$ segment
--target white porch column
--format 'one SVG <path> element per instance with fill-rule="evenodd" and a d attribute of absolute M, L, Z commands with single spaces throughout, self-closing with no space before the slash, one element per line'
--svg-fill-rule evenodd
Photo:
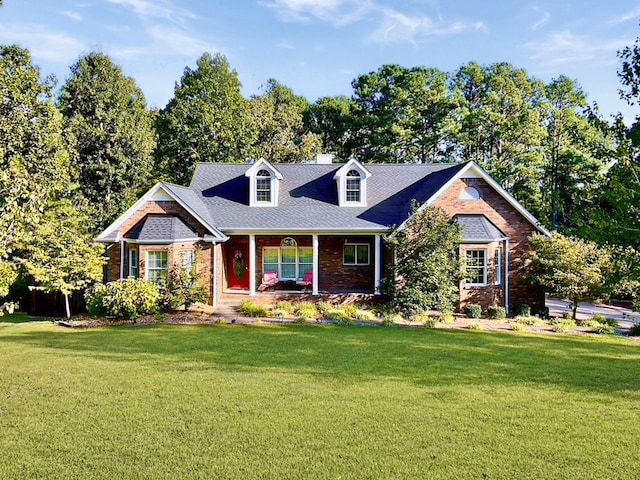
<path fill-rule="evenodd" d="M 313 271 L 312 294 L 316 297 L 319 293 L 318 285 L 319 267 L 319 256 L 318 252 L 319 248 L 319 238 L 317 234 L 313 234 L 312 238 L 313 266 Z"/>
<path fill-rule="evenodd" d="M 375 235 L 374 252 L 374 295 L 380 295 L 381 273 L 381 237 L 380 233 Z"/>
<path fill-rule="evenodd" d="M 249 296 L 256 296 L 256 264 L 255 266 L 256 258 L 256 242 L 254 234 L 249 234 L 249 262 L 250 266 L 249 271 L 249 291 L 250 289 Z"/>
<path fill-rule="evenodd" d="M 121 280 L 125 278 L 124 276 L 125 272 L 125 242 L 123 238 L 120 242 L 121 246 L 120 257 L 120 278 Z"/>
<path fill-rule="evenodd" d="M 219 248 L 217 242 L 212 242 L 213 270 L 211 275 L 213 284 L 213 307 L 215 310 L 218 306 L 218 283 L 219 279 L 218 274 L 218 259 L 217 257 Z"/>
<path fill-rule="evenodd" d="M 505 240 L 504 265 L 504 288 L 505 308 L 507 315 L 511 314 L 509 304 L 510 300 L 509 295 L 509 280 L 510 252 L 509 239 Z"/>

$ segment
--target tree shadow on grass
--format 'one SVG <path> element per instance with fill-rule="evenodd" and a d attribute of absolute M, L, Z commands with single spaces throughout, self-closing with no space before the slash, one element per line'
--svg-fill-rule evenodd
<path fill-rule="evenodd" d="M 60 354 L 107 361 L 146 363 L 151 367 L 165 371 L 217 370 L 282 372 L 320 377 L 333 381 L 351 382 L 386 380 L 403 381 L 430 387 L 461 386 L 495 387 L 525 384 L 542 388 L 554 386 L 572 390 L 599 393 L 639 394 L 640 389 L 636 373 L 640 355 L 638 347 L 618 339 L 582 337 L 396 328 L 377 328 L 310 326 L 279 326 L 257 327 L 206 325 L 152 325 L 82 330 L 26 331 L 0 337 L 0 342 L 56 350 Z"/>

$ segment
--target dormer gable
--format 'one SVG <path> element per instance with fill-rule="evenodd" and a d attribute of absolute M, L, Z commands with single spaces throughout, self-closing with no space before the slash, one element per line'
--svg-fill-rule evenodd
<path fill-rule="evenodd" d="M 261 158 L 256 162 L 245 172 L 245 176 L 249 179 L 249 203 L 251 207 L 269 207 L 278 205 L 279 187 L 280 182 L 283 178 L 280 172 L 265 159 Z"/>
<path fill-rule="evenodd" d="M 351 159 L 337 171 L 334 176 L 337 185 L 337 189 L 339 206 L 344 207 L 362 207 L 367 206 L 367 179 L 372 175 L 360 162 L 355 159 Z"/>

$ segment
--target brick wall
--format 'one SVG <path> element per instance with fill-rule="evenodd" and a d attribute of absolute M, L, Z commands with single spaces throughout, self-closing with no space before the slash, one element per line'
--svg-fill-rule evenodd
<path fill-rule="evenodd" d="M 320 236 L 319 241 L 319 289 L 328 292 L 372 292 L 374 288 L 374 267 L 375 263 L 374 236 L 339 237 Z M 365 243 L 369 245 L 369 264 L 354 266 L 343 264 L 343 251 L 345 242 L 354 243 Z"/>
<path fill-rule="evenodd" d="M 434 206 L 441 208 L 452 216 L 458 214 L 483 214 L 509 238 L 509 297 L 510 311 L 513 312 L 516 305 L 520 303 L 527 303 L 533 306 L 543 305 L 544 297 L 540 289 L 527 284 L 523 278 L 527 271 L 527 266 L 522 256 L 529 251 L 529 237 L 537 232 L 536 228 L 490 186 L 484 180 L 476 178 L 458 180 L 434 202 Z M 495 303 L 495 299 L 504 302 L 503 297 L 498 296 L 494 285 L 485 288 L 461 287 L 461 308 L 467 303 L 479 303 L 486 307 Z M 460 192 L 469 186 L 478 190 L 481 200 L 460 200 Z M 490 272 L 495 267 L 490 264 Z"/>

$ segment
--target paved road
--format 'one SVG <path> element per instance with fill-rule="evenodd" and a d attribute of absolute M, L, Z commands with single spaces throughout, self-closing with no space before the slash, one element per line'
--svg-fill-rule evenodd
<path fill-rule="evenodd" d="M 631 326 L 634 320 L 640 322 L 640 313 L 631 311 L 630 309 L 608 305 L 585 303 L 580 303 L 577 312 L 578 319 L 586 319 L 591 318 L 596 314 L 600 314 L 607 318 L 618 320 L 620 327 L 627 328 Z M 569 311 L 570 302 L 563 300 L 547 298 L 546 305 L 549 309 L 552 316 L 562 316 L 564 312 Z"/>

